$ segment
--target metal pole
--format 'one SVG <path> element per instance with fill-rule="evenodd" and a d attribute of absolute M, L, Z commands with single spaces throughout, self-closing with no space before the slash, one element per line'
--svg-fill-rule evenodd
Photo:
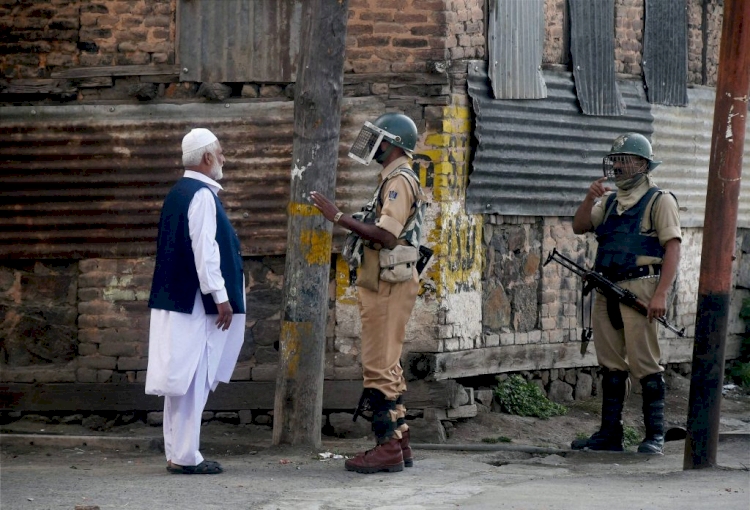
<path fill-rule="evenodd" d="M 716 93 L 703 238 L 696 326 L 684 462 L 684 470 L 716 466 L 716 458 L 723 378 L 726 335 L 730 300 L 739 195 L 750 77 L 750 0 L 724 0 L 723 22 Z"/>
<path fill-rule="evenodd" d="M 295 92 L 295 116 L 288 223 L 287 251 L 283 293 L 282 323 L 280 339 L 280 356 L 275 394 L 273 444 L 307 445 L 320 449 L 325 349 L 325 337 L 331 262 L 332 226 L 309 201 L 309 192 L 316 190 L 329 197 L 334 196 L 339 144 L 340 110 L 343 93 L 343 70 L 348 11 L 348 0 L 311 0 L 306 6 Z"/>

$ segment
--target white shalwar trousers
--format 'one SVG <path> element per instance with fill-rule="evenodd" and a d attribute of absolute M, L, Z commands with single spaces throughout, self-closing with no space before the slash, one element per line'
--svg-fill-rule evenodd
<path fill-rule="evenodd" d="M 208 372 L 207 353 L 201 356 L 193 378 L 185 395 L 177 396 L 165 396 L 163 420 L 163 433 L 166 459 L 174 464 L 185 466 L 194 466 L 200 464 L 204 459 L 199 451 L 200 445 L 200 431 L 202 419 L 202 413 L 207 401 L 211 388 L 208 379 Z"/>
<path fill-rule="evenodd" d="M 188 466 L 198 465 L 204 460 L 199 451 L 199 441 L 202 413 L 211 391 L 215 390 L 219 382 L 229 382 L 243 343 L 246 318 L 245 314 L 234 314 L 230 328 L 224 332 L 215 326 L 217 315 L 206 315 L 198 292 L 197 291 L 193 312 L 188 314 L 156 309 L 152 309 L 149 346 L 149 361 L 146 384 L 146 393 L 165 396 L 163 430 L 167 460 L 179 465 Z"/>

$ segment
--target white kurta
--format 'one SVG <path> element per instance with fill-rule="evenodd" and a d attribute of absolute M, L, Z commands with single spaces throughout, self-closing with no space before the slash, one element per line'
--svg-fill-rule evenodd
<path fill-rule="evenodd" d="M 202 356 L 206 355 L 208 368 L 206 382 L 213 391 L 219 382 L 229 382 L 244 340 L 246 314 L 234 314 L 229 328 L 225 331 L 218 329 L 215 323 L 218 315 L 206 315 L 200 294 L 211 294 L 215 303 L 221 303 L 228 299 L 220 269 L 219 245 L 216 241 L 216 207 L 213 196 L 222 188 L 217 182 L 200 173 L 186 170 L 184 176 L 205 182 L 211 190 L 204 188 L 197 192 L 192 199 L 188 211 L 189 233 L 194 254 L 200 287 L 195 296 L 195 304 L 191 314 L 157 309 L 151 309 L 148 364 L 145 392 L 149 394 L 172 396 L 186 395 Z"/>

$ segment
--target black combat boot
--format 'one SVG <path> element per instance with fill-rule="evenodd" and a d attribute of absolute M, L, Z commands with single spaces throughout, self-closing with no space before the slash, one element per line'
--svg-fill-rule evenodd
<path fill-rule="evenodd" d="M 666 387 L 662 371 L 642 378 L 640 382 L 642 387 L 643 405 L 642 407 L 646 432 L 645 438 L 638 447 L 638 453 L 654 454 L 658 455 L 663 453 L 664 439 L 664 415 Z"/>
<path fill-rule="evenodd" d="M 575 450 L 589 449 L 593 450 L 624 451 L 623 436 L 622 413 L 628 378 L 628 372 L 605 369 L 603 376 L 602 387 L 603 392 L 601 428 L 589 438 L 574 440 L 571 444 L 571 448 Z"/>

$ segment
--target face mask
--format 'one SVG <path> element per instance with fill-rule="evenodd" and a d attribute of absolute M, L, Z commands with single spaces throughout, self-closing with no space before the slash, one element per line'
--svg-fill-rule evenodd
<path fill-rule="evenodd" d="M 618 180 L 615 181 L 616 186 L 621 190 L 626 191 L 634 188 L 641 184 L 646 178 L 646 174 L 640 173 L 628 179 Z"/>
<path fill-rule="evenodd" d="M 382 150 L 379 146 L 373 158 L 375 160 L 382 165 L 387 158 L 389 157 L 393 150 L 393 146 L 389 144 L 387 150 Z"/>

